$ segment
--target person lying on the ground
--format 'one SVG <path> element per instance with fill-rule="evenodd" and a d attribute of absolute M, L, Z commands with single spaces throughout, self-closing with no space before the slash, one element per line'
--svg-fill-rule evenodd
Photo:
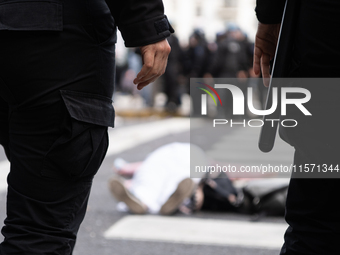
<path fill-rule="evenodd" d="M 145 161 L 129 163 L 120 158 L 116 159 L 114 163 L 115 175 L 109 182 L 110 189 L 114 197 L 120 202 L 117 206 L 118 210 L 129 211 L 136 214 L 157 213 L 168 215 L 173 214 L 178 211 L 184 214 L 188 215 L 200 210 L 208 211 L 229 212 L 231 211 L 241 213 L 251 214 L 258 219 L 266 215 L 281 215 L 284 210 L 284 205 L 287 183 L 285 179 L 251 178 L 234 178 L 224 173 L 207 173 L 201 178 L 190 179 L 190 165 L 190 144 L 172 143 L 161 147 L 150 154 Z M 192 145 L 191 149 L 202 159 L 202 164 L 208 163 L 207 159 L 203 151 L 197 147 Z M 122 177 L 128 177 L 127 181 Z"/>
<path fill-rule="evenodd" d="M 109 180 L 109 187 L 114 197 L 119 201 L 124 202 L 132 213 L 141 214 L 147 213 L 168 215 L 176 212 L 185 199 L 192 196 L 200 178 L 190 178 L 190 153 L 196 153 L 202 161 L 202 165 L 206 165 L 206 157 L 203 151 L 196 146 L 185 143 L 172 143 L 160 147 L 151 153 L 139 167 L 132 177 L 130 188 L 125 186 L 122 179 L 116 176 Z"/>
<path fill-rule="evenodd" d="M 238 193 L 229 179 L 227 175 L 219 175 L 219 179 L 212 180 L 210 173 L 208 178 L 196 178 L 190 179 L 190 153 L 195 155 L 201 160 L 202 166 L 208 163 L 207 158 L 203 151 L 196 146 L 185 143 L 173 143 L 160 147 L 149 155 L 144 162 L 140 162 L 128 164 L 121 159 L 116 159 L 115 164 L 116 171 L 120 175 L 132 177 L 132 179 L 127 181 L 120 177 L 116 176 L 110 180 L 109 185 L 111 191 L 114 197 L 119 201 L 123 202 L 129 211 L 133 213 L 140 214 L 149 213 L 169 215 L 179 211 L 185 214 L 190 214 L 203 208 L 210 210 L 232 210 L 237 208 L 240 204 Z M 120 202 L 120 209 L 124 208 Z"/>

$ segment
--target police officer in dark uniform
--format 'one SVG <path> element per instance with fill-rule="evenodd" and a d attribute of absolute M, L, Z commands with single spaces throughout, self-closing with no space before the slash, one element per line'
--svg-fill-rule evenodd
<path fill-rule="evenodd" d="M 285 218 L 289 226 L 285 234 L 285 242 L 281 251 L 281 255 L 325 255 L 333 255 L 340 254 L 339 240 L 340 236 L 340 209 L 337 202 L 340 195 L 340 179 L 335 174 L 330 179 L 325 174 L 319 178 L 312 178 L 312 173 L 307 173 L 296 179 L 294 172 L 290 182 L 287 198 Z M 335 78 L 340 76 L 340 48 L 334 35 L 340 24 L 340 2 L 335 0 L 322 1 L 318 0 L 289 0 L 296 4 L 298 10 L 297 14 L 296 31 L 294 38 L 289 77 L 324 78 L 331 77 Z M 287 114 L 287 118 L 292 118 L 298 120 L 298 124 L 295 128 L 279 129 L 286 139 L 295 149 L 294 163 L 297 167 L 311 164 L 331 166 L 335 167 L 340 165 L 339 154 L 340 137 L 338 128 L 340 121 L 339 115 L 340 107 L 339 97 L 340 89 L 338 82 L 331 84 L 325 82 L 318 84 L 310 84 L 306 88 L 311 92 L 312 98 L 307 107 L 313 115 L 309 118 L 301 117 L 297 108 Z M 274 1 L 268 0 L 257 0 L 256 11 L 259 23 L 255 44 L 254 63 L 254 72 L 259 74 L 261 65 L 263 77 L 270 78 L 269 61 L 274 57 L 285 0 Z"/>
<path fill-rule="evenodd" d="M 0 140 L 11 163 L 11 169 L 8 177 L 7 216 L 2 232 L 4 239 L 0 246 L 0 254 L 71 254 L 75 244 L 77 231 L 84 217 L 93 177 L 96 173 L 105 155 L 108 144 L 107 128 L 114 125 L 114 111 L 111 100 L 114 82 L 116 27 L 120 29 L 127 47 L 140 47 L 144 65 L 134 81 L 139 90 L 164 73 L 170 48 L 166 40 L 173 30 L 163 12 L 162 0 L 105 0 L 34 0 L 0 0 Z"/>

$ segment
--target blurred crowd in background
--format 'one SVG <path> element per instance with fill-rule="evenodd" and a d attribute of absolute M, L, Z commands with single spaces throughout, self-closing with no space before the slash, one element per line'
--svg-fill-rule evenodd
<path fill-rule="evenodd" d="M 183 94 L 190 94 L 190 78 L 258 78 L 254 73 L 252 68 L 254 44 L 248 37 L 246 33 L 236 24 L 229 24 L 225 31 L 216 34 L 215 40 L 211 42 L 206 39 L 205 32 L 201 29 L 195 29 L 188 39 L 188 44 L 184 46 L 180 45 L 179 41 L 175 34 L 167 39 L 172 48 L 165 73 L 159 81 L 146 87 L 142 91 L 138 91 L 132 81 L 142 66 L 140 53 L 139 49 L 130 48 L 124 58 L 117 62 L 116 83 L 116 92 L 124 94 L 135 95 L 140 95 L 143 100 L 143 104 L 148 107 L 153 107 L 155 103 L 155 95 L 161 92 L 165 97 L 163 107 L 164 111 L 170 113 L 176 113 L 181 104 L 181 99 Z M 265 87 L 258 82 L 250 85 L 254 87 L 254 92 L 260 105 L 263 106 L 265 99 Z"/>

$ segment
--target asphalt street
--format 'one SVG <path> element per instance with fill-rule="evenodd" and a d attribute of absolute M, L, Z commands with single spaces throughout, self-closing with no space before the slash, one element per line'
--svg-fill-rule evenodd
<path fill-rule="evenodd" d="M 91 255 L 95 254 L 106 255 L 160 255 L 177 254 L 200 255 L 212 254 L 217 255 L 271 255 L 278 254 L 283 241 L 283 236 L 286 225 L 282 216 L 273 216 L 261 218 L 259 222 L 253 222 L 251 216 L 234 213 L 199 212 L 189 216 L 178 214 L 168 217 L 153 215 L 138 216 L 125 212 L 118 211 L 116 207 L 117 203 L 108 190 L 108 179 L 113 176 L 113 162 L 118 156 L 129 162 L 142 161 L 148 154 L 162 145 L 173 142 L 189 142 L 194 137 L 202 135 L 199 130 L 190 130 L 190 122 L 188 118 L 174 118 L 160 119 L 154 118 L 128 119 L 118 118 L 116 129 L 110 129 L 110 145 L 107 156 L 95 178 L 86 216 L 79 232 L 77 243 L 74 253 L 76 255 Z M 254 164 L 266 157 L 271 164 L 288 164 L 293 150 L 282 142 L 277 142 L 276 149 L 270 154 L 261 154 L 257 148 L 257 130 L 247 128 L 231 129 L 224 129 L 218 130 L 207 139 L 195 139 L 209 156 L 220 156 L 215 152 L 223 150 L 229 153 L 229 158 L 222 158 L 237 164 Z M 5 175 L 9 170 L 2 150 L 0 156 L 0 218 L 5 218 L 5 203 L 6 191 L 1 185 L 5 186 Z M 245 161 L 237 157 L 238 153 L 242 153 L 250 159 Z M 249 140 L 246 145 L 245 140 Z M 239 141 L 243 139 L 243 143 Z"/>

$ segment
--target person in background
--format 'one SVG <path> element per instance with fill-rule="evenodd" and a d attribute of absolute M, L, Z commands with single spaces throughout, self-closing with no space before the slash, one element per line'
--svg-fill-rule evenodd
<path fill-rule="evenodd" d="M 199 78 L 203 77 L 205 73 L 206 73 L 209 66 L 209 62 L 210 54 L 208 47 L 208 43 L 206 39 L 204 31 L 200 29 L 195 29 L 191 36 L 189 38 L 189 46 L 187 50 L 186 49 L 186 53 L 188 64 L 187 71 L 189 78 Z"/>
<path fill-rule="evenodd" d="M 204 75 L 207 77 L 222 78 L 240 78 L 238 86 L 241 88 L 244 94 L 246 91 L 246 85 L 241 79 L 248 77 L 249 61 L 247 55 L 246 36 L 245 38 L 244 34 L 236 24 L 230 24 L 224 34 L 219 35 L 217 45 L 217 49 L 214 54 L 211 64 L 208 70 L 208 74 Z M 219 93 L 223 101 L 226 102 L 224 107 L 218 107 L 217 113 L 220 118 L 232 118 L 232 96 L 230 91 L 224 90 Z"/>

